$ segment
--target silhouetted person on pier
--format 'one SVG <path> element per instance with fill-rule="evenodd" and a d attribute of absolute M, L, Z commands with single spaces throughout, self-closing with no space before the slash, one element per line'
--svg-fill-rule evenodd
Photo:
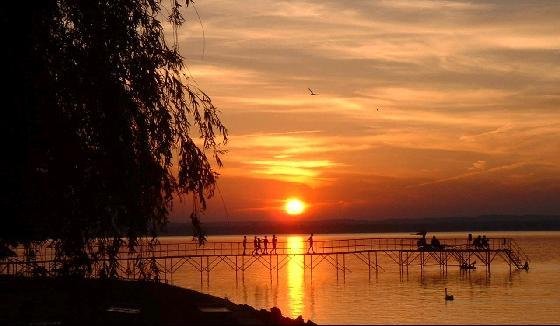
<path fill-rule="evenodd" d="M 277 254 L 277 243 L 278 241 L 276 235 L 273 235 L 272 242 L 273 250 L 274 254 Z"/>
<path fill-rule="evenodd" d="M 246 235 L 245 237 L 244 235 L 243 242 L 243 255 L 246 255 L 247 239 Z"/>
<path fill-rule="evenodd" d="M 482 246 L 482 238 L 479 234 L 476 239 L 473 242 L 473 246 L 474 244 L 475 249 L 480 249 Z"/>
<path fill-rule="evenodd" d="M 257 237 L 257 255 L 260 255 L 261 253 L 261 241 L 260 237 Z"/>
<path fill-rule="evenodd" d="M 442 249 L 442 247 L 439 240 L 437 239 L 435 235 L 434 235 L 431 240 L 431 247 L 436 250 L 438 250 Z"/>
<path fill-rule="evenodd" d="M 420 250 L 425 250 L 427 246 L 427 242 L 425 236 L 421 237 L 423 238 L 418 239 L 417 243 L 419 251 Z"/>
<path fill-rule="evenodd" d="M 473 240 L 472 234 L 470 233 L 469 232 L 468 237 L 467 248 L 470 247 Z"/>
<path fill-rule="evenodd" d="M 264 245 L 264 254 L 268 254 L 268 247 L 269 239 L 268 241 L 266 234 L 263 241 Z"/>
<path fill-rule="evenodd" d="M 484 235 L 482 237 L 481 245 L 483 249 L 489 249 L 489 242 L 488 238 Z"/>
<path fill-rule="evenodd" d="M 417 244 L 419 250 L 423 250 L 427 249 L 427 244 L 426 237 L 427 231 L 426 231 L 423 230 L 413 234 L 416 235 L 421 235 L 421 237 L 422 238 L 418 239 Z"/>
<path fill-rule="evenodd" d="M 308 239 L 307 239 L 309 243 L 309 246 L 307 250 L 307 252 L 308 254 L 311 249 L 312 254 L 313 252 L 314 254 L 313 241 L 313 232 Z"/>
<path fill-rule="evenodd" d="M 252 253 L 252 255 L 254 255 L 258 254 L 258 241 L 257 236 L 254 236 L 253 245 L 254 243 L 254 249 Z"/>

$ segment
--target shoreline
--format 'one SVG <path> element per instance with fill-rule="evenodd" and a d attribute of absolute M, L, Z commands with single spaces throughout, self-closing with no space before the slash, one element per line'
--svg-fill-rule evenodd
<path fill-rule="evenodd" d="M 278 308 L 274 307 L 269 310 L 258 310 L 246 304 L 236 304 L 228 300 L 196 291 L 167 284 L 149 281 L 45 278 L 0 277 L 0 324 L 31 325 L 113 324 L 158 325 L 291 325 L 316 325 L 309 320 L 305 322 L 301 316 L 295 319 L 283 316 Z"/>
<path fill-rule="evenodd" d="M 560 231 L 560 215 L 484 215 L 473 217 L 437 217 L 381 219 L 377 220 L 367 219 L 303 219 L 294 224 L 289 221 L 243 220 L 239 221 L 207 221 L 202 224 L 208 234 L 217 235 L 264 234 L 330 234 L 363 233 L 409 233 L 424 230 L 432 232 L 464 232 L 525 231 Z M 192 225 L 188 223 L 171 221 L 159 235 L 164 236 L 192 236 Z"/>

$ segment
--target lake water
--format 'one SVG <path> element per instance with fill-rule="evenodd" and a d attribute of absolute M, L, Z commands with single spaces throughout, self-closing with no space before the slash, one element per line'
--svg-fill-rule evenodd
<path fill-rule="evenodd" d="M 341 271 L 337 282 L 336 269 L 326 261 L 321 262 L 313 271 L 312 279 L 309 270 L 302 270 L 303 257 L 291 258 L 279 272 L 277 278 L 274 270 L 271 281 L 269 270 L 257 261 L 242 275 L 240 271 L 236 282 L 235 271 L 222 261 L 212 272 L 208 283 L 205 275 L 201 285 L 200 273 L 187 263 L 173 275 L 173 284 L 226 298 L 238 304 L 245 303 L 257 308 L 279 307 L 284 315 L 294 317 L 301 316 L 320 324 L 560 324 L 560 232 L 484 232 L 488 237 L 512 237 L 532 260 L 529 271 L 514 269 L 511 273 L 508 265 L 498 256 L 492 264 L 490 276 L 486 273 L 483 265 L 479 262 L 478 269 L 470 272 L 460 272 L 458 266 L 450 266 L 447 274 L 442 274 L 438 265 L 426 266 L 422 272 L 417 264 L 410 265 L 408 273 L 400 276 L 398 265 L 383 253 L 378 255 L 379 265 L 383 268 L 369 277 L 367 264 L 349 254 L 344 261 L 349 270 L 343 279 Z M 315 235 L 314 240 L 379 237 L 413 237 L 409 234 L 341 234 L 335 235 Z M 286 241 L 296 247 L 305 248 L 307 235 L 279 235 L 279 241 Z M 208 241 L 241 241 L 242 236 L 211 236 Z M 467 232 L 447 233 L 436 233 L 437 237 L 453 238 L 464 238 Z M 164 237 L 161 243 L 188 242 L 192 238 Z M 444 301 L 444 288 L 454 295 L 455 301 Z"/>

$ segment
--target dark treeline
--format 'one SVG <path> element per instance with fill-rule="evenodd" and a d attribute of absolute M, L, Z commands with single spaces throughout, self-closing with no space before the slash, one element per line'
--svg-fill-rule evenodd
<path fill-rule="evenodd" d="M 474 217 L 446 217 L 402 219 L 364 220 L 354 220 L 350 219 L 340 220 L 303 220 L 296 223 L 284 223 L 261 220 L 256 221 L 212 222 L 205 223 L 205 228 L 210 234 L 217 235 L 240 234 L 267 234 L 276 233 L 280 234 L 299 233 L 305 234 L 310 233 L 371 233 L 394 232 L 417 232 L 423 229 L 430 232 L 459 231 L 523 231 L 560 230 L 560 216 L 556 215 L 485 215 Z M 191 231 L 188 223 L 170 223 L 162 235 L 189 235 Z"/>

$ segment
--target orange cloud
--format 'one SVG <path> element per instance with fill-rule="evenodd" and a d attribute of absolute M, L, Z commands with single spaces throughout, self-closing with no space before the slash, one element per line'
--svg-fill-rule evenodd
<path fill-rule="evenodd" d="M 343 2 L 262 0 L 251 4 L 250 11 L 232 1 L 205 1 L 197 5 L 205 27 L 205 41 L 197 17 L 192 12 L 187 15 L 188 24 L 178 34 L 189 69 L 184 75 L 194 78 L 220 108 L 231 135 L 221 180 L 227 205 L 243 219 L 274 213 L 284 196 L 296 192 L 315 204 L 309 214 L 319 217 L 357 216 L 362 217 L 437 215 L 467 215 L 480 213 L 543 212 L 560 213 L 560 207 L 551 195 L 560 193 L 557 186 L 560 172 L 560 97 L 559 93 L 560 3 L 527 3 L 519 1 L 476 3 L 469 1 L 347 1 Z M 208 217 L 222 217 L 218 204 L 208 210 Z M 307 87 L 315 89 L 319 96 L 310 96 Z"/>

